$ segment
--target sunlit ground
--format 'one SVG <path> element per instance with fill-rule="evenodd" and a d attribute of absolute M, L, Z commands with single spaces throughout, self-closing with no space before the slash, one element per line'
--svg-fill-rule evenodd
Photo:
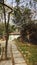
<path fill-rule="evenodd" d="M 20 35 L 10 35 L 9 38 L 9 40 L 13 40 L 18 38 Z"/>

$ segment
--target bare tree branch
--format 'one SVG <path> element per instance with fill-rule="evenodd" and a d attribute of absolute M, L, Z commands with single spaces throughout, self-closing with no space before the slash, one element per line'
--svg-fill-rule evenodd
<path fill-rule="evenodd" d="M 1 4 L 7 7 L 11 10 L 13 10 L 11 7 L 5 4 L 0 2 L 0 4 Z"/>

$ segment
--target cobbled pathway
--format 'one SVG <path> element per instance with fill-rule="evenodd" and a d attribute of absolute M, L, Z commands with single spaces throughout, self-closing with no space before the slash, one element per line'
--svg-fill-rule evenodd
<path fill-rule="evenodd" d="M 11 61 L 12 58 L 9 60 L 7 60 L 0 62 L 0 65 L 27 65 L 22 55 L 19 50 L 18 50 L 16 45 L 15 42 L 16 41 L 9 41 L 8 48 L 8 56 L 10 56 L 11 58 L 11 52 L 12 50 L 12 54 L 14 59 L 14 64 L 12 64 L 12 59 Z"/>
<path fill-rule="evenodd" d="M 12 43 L 12 51 L 14 59 L 14 65 L 27 65 L 21 53 L 20 52 L 19 50 L 18 52 L 17 45 L 16 47 L 14 40 Z"/>

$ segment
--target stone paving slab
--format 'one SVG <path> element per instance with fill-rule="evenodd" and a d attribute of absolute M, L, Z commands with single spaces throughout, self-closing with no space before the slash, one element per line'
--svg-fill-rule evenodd
<path fill-rule="evenodd" d="M 15 60 L 14 58 L 15 63 L 25 63 L 25 62 L 22 58 L 22 61 L 20 58 L 20 61 L 17 57 Z"/>
<path fill-rule="evenodd" d="M 28 65 L 25 63 L 23 64 L 14 64 L 17 65 Z"/>
<path fill-rule="evenodd" d="M 8 60 L 0 62 L 0 65 L 12 65 L 12 64 L 11 60 Z"/>
<path fill-rule="evenodd" d="M 16 50 L 15 52 L 13 49 L 13 53 L 18 54 L 19 53 L 20 55 L 20 52 Z"/>
<path fill-rule="evenodd" d="M 21 58 L 23 56 L 19 55 L 21 56 L 17 55 L 16 57 L 15 53 L 13 56 L 16 58 Z"/>
<path fill-rule="evenodd" d="M 25 62 L 23 58 L 21 57 L 22 58 L 16 58 L 14 59 L 18 61 L 20 59 L 20 61 L 24 62 L 23 61 Z"/>

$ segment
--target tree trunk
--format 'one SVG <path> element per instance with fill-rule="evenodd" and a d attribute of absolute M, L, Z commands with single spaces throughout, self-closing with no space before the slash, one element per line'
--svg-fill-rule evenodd
<path fill-rule="evenodd" d="M 5 6 L 3 5 L 3 11 L 4 14 L 5 26 L 6 37 L 6 41 L 5 50 L 5 57 L 7 60 L 7 50 L 8 46 L 7 48 L 8 44 L 9 34 L 8 27 L 9 29 L 9 26 L 10 14 L 12 12 L 12 8 L 11 10 L 8 14 L 8 21 L 6 23 L 6 15 Z M 3 1 L 3 3 L 4 5 L 4 0 Z"/>
<path fill-rule="evenodd" d="M 5 58 L 7 58 L 7 49 L 8 41 L 8 37 L 6 40 L 5 51 Z"/>
<path fill-rule="evenodd" d="M 10 14 L 8 12 L 8 21 L 6 27 L 5 26 L 6 32 L 6 40 L 5 51 L 5 58 L 7 58 L 7 51 L 8 45 L 9 33 L 9 28 L 8 30 L 9 26 Z"/>
<path fill-rule="evenodd" d="M 5 58 L 7 58 L 7 52 L 8 44 L 8 40 L 9 36 L 7 32 L 6 38 L 6 42 L 5 49 Z"/>

